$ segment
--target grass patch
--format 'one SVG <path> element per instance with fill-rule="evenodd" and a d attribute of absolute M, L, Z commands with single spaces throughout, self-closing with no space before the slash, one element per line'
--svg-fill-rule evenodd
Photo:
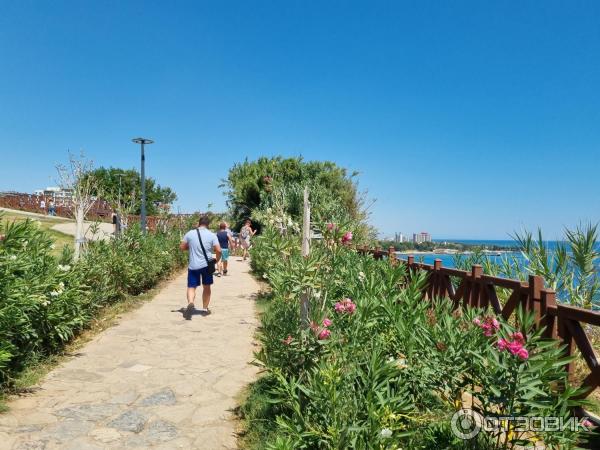
<path fill-rule="evenodd" d="M 237 399 L 238 406 L 235 411 L 239 424 L 237 432 L 238 436 L 238 447 L 247 449 L 261 448 L 261 443 L 266 442 L 276 430 L 273 426 L 276 413 L 276 406 L 268 400 L 268 391 L 274 384 L 271 376 L 259 374 L 259 378 L 247 386 Z M 273 295 L 268 284 L 264 283 L 262 279 L 255 277 L 261 288 L 255 298 L 255 308 L 259 318 L 268 311 L 272 304 Z M 270 417 L 270 420 L 265 420 L 265 417 Z M 257 332 L 261 329 L 259 325 Z"/>
<path fill-rule="evenodd" d="M 53 253 L 56 256 L 60 255 L 64 246 L 69 246 L 72 250 L 74 247 L 74 236 L 51 229 L 54 225 L 62 223 L 72 222 L 71 220 L 62 218 L 35 216 L 24 213 L 9 212 L 0 210 L 0 220 L 3 222 L 22 222 L 28 219 L 30 220 L 39 222 L 40 229 L 44 230 L 54 240 L 55 246 Z"/>
<path fill-rule="evenodd" d="M 240 448 L 247 449 L 254 449 L 261 448 L 263 443 L 272 440 L 273 436 L 276 432 L 275 419 L 278 412 L 278 406 L 269 401 L 268 391 L 275 385 L 272 376 L 264 375 L 247 387 L 243 393 L 239 402 L 241 406 L 236 409 L 236 414 L 240 422 L 240 429 L 238 432 L 238 444 Z"/>
<path fill-rule="evenodd" d="M 156 294 L 178 275 L 177 271 L 160 282 L 153 288 L 139 295 L 131 295 L 119 302 L 104 307 L 99 310 L 97 316 L 90 321 L 87 327 L 66 346 L 62 352 L 46 356 L 33 363 L 19 374 L 14 380 L 11 390 L 6 393 L 0 393 L 0 413 L 8 412 L 10 399 L 17 396 L 30 394 L 35 391 L 34 387 L 40 383 L 46 375 L 69 358 L 78 356 L 79 350 L 101 332 L 117 324 L 124 314 L 137 309 L 154 298 Z"/>

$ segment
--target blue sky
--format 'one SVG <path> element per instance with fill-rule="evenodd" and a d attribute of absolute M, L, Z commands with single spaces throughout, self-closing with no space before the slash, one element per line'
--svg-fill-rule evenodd
<path fill-rule="evenodd" d="M 51 184 L 55 164 L 66 159 L 68 150 L 84 149 L 98 166 L 139 167 L 139 151 L 129 139 L 141 135 L 156 139 L 147 156 L 147 174 L 177 190 L 181 211 L 203 209 L 210 202 L 223 209 L 225 200 L 218 185 L 234 162 L 266 155 L 301 155 L 308 159 L 329 159 L 360 173 L 360 187 L 376 200 L 370 220 L 385 234 L 428 230 L 434 237 L 503 238 L 516 229 L 541 226 L 550 238 L 559 236 L 563 226 L 572 226 L 581 220 L 600 221 L 600 2 L 590 1 L 400 2 L 302 1 L 242 2 L 26 1 L 2 2 L 0 27 L 0 190 L 28 191 Z"/>

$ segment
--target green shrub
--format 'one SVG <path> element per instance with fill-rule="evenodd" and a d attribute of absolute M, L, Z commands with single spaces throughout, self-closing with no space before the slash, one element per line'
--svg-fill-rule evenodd
<path fill-rule="evenodd" d="M 122 299 L 127 295 L 136 295 L 150 288 L 172 271 L 184 263 L 185 257 L 178 249 L 179 235 L 175 233 L 141 235 L 139 229 L 132 228 L 122 238 L 90 243 L 85 258 L 73 264 L 72 253 L 66 247 L 59 259 L 53 256 L 53 243 L 47 234 L 39 228 L 35 221 L 28 220 L 21 222 L 0 222 L 0 231 L 5 237 L 0 243 L 0 387 L 8 387 L 13 377 L 33 362 L 58 351 L 90 322 L 100 308 Z"/>
<path fill-rule="evenodd" d="M 261 349 L 255 359 L 266 368 L 265 382 L 258 382 L 243 409 L 249 429 L 257 430 L 248 439 L 257 448 L 287 449 L 298 448 L 314 449 L 479 448 L 485 449 L 510 448 L 543 440 L 548 448 L 573 448 L 578 436 L 569 432 L 526 434 L 512 432 L 500 439 L 498 433 L 483 431 L 472 441 L 461 441 L 451 431 L 451 417 L 462 405 L 463 396 L 469 392 L 476 408 L 488 416 L 514 415 L 567 417 L 571 407 L 582 403 L 573 399 L 578 393 L 567 386 L 561 349 L 555 341 L 546 341 L 534 330 L 531 317 L 521 313 L 516 318 L 519 330 L 503 320 L 489 316 L 490 312 L 472 309 L 455 311 L 449 299 L 424 300 L 422 293 L 426 275 L 407 274 L 405 267 L 361 256 L 337 240 L 315 243 L 308 258 L 299 255 L 297 237 L 284 237 L 268 229 L 252 248 L 253 268 L 272 285 L 272 301 L 262 317 L 260 332 Z M 310 328 L 302 328 L 300 316 L 300 293 L 308 290 L 310 299 Z M 522 333 L 526 352 L 516 353 L 498 347 L 500 340 L 510 341 L 517 332 Z"/>

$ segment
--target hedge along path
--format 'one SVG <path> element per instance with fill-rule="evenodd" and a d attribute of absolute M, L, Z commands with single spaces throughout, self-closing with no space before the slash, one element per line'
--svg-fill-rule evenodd
<path fill-rule="evenodd" d="M 186 272 L 180 275 L 168 285 L 150 302 L 123 317 L 118 325 L 101 333 L 82 348 L 80 353 L 50 373 L 32 395 L 20 397 L 8 404 L 9 412 L 0 415 L 0 449 L 168 449 L 185 448 L 210 449 L 237 448 L 232 409 L 236 407 L 236 399 L 243 387 L 255 378 L 257 369 L 251 365 L 254 347 L 253 337 L 257 323 L 254 300 L 260 286 L 250 274 L 248 264 L 232 258 L 229 265 L 229 276 L 215 279 L 210 317 L 195 315 L 187 322 L 177 310 L 185 304 Z"/>

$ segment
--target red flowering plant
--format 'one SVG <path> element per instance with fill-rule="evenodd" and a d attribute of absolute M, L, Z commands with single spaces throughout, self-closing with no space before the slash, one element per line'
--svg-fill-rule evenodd
<path fill-rule="evenodd" d="M 334 221 L 328 221 L 321 226 L 322 232 L 326 246 L 331 249 L 341 246 L 348 246 L 353 243 L 354 235 L 352 228 L 349 224 L 342 223 L 338 223 Z"/>
<path fill-rule="evenodd" d="M 520 431 L 519 423 L 514 419 L 504 419 L 508 417 L 562 417 L 567 421 L 572 405 L 581 405 L 585 402 L 573 399 L 582 391 L 569 386 L 564 366 L 573 359 L 564 355 L 564 347 L 555 340 L 543 339 L 543 330 L 535 326 L 534 316 L 519 307 L 513 322 L 489 315 L 476 317 L 473 321 L 474 326 L 481 328 L 481 343 L 479 351 L 471 351 L 473 362 L 471 369 L 466 375 L 470 382 L 470 393 L 473 398 L 473 408 L 486 417 L 495 417 L 502 426 L 499 430 L 490 431 L 499 448 L 511 449 L 543 442 L 546 448 L 570 448 L 577 440 L 577 434 L 568 430 L 557 432 L 535 432 Z"/>

